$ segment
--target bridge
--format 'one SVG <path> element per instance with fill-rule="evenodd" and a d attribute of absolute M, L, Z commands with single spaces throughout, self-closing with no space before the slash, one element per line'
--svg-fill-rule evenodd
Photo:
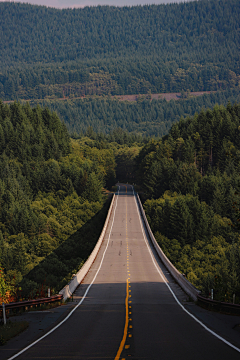
<path fill-rule="evenodd" d="M 116 360 L 121 359 L 170 360 L 174 359 L 181 360 L 240 359 L 240 349 L 229 341 L 208 327 L 189 310 L 189 297 L 173 279 L 159 258 L 149 238 L 133 188 L 129 185 L 121 185 L 118 192 L 115 196 L 107 226 L 101 246 L 95 259 L 81 284 L 74 293 L 74 299 L 78 298 L 78 303 L 62 321 L 50 331 L 32 344 L 10 358 L 27 359 L 111 359 Z"/>

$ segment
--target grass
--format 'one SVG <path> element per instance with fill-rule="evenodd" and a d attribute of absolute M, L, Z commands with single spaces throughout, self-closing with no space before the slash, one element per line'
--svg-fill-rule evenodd
<path fill-rule="evenodd" d="M 9 320 L 8 320 L 6 325 L 5 326 L 2 322 L 0 325 L 0 345 L 4 345 L 7 341 L 17 335 L 23 331 L 28 327 L 29 323 L 26 321 L 16 321 L 12 322 Z"/>

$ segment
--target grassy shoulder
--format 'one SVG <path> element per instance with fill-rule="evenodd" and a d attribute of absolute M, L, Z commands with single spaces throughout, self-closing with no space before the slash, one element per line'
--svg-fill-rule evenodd
<path fill-rule="evenodd" d="M 30 324 L 26 321 L 15 321 L 13 322 L 9 321 L 8 320 L 6 325 L 0 323 L 0 346 L 4 345 L 7 341 L 24 331 L 29 325 Z"/>

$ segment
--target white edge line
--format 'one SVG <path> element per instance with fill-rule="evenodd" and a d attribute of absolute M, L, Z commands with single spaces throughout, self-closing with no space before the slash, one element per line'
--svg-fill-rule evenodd
<path fill-rule="evenodd" d="M 115 214 L 117 206 L 118 197 L 117 196 L 116 203 L 113 215 L 112 223 L 109 234 L 108 239 L 108 241 L 104 252 L 98 269 L 92 281 L 89 285 L 82 298 L 79 302 L 74 308 L 61 322 L 48 332 L 44 335 L 13 356 L 7 359 L 8 360 L 12 360 L 24 353 L 26 351 L 33 346 L 42 340 L 53 332 L 69 319 L 69 318 L 80 305 L 81 305 L 89 291 L 95 280 L 100 270 L 108 247 L 112 229 L 115 217 Z M 119 186 L 118 188 L 118 196 L 119 194 Z"/>
<path fill-rule="evenodd" d="M 210 329 L 203 323 L 187 310 L 180 302 L 177 298 L 175 294 L 170 286 L 162 274 L 157 263 L 156 262 L 153 256 L 152 252 L 146 239 L 145 233 L 143 229 L 142 222 L 140 217 L 140 213 L 138 205 L 136 199 L 136 195 L 134 196 L 137 209 L 140 223 L 145 242 L 153 262 L 159 274 L 168 288 L 178 305 L 190 316 L 206 330 L 232 348 L 240 353 L 240 349 Z"/>

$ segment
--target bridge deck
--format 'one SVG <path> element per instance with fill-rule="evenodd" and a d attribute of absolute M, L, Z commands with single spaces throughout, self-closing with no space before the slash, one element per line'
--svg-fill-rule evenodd
<path fill-rule="evenodd" d="M 130 186 L 121 186 L 119 194 L 116 199 L 104 240 L 98 255 L 83 283 L 77 290 L 75 297 L 81 299 L 89 285 L 97 274 L 96 278 L 83 302 L 68 320 L 51 334 L 18 357 L 18 359 L 126 359 L 172 360 L 176 359 L 181 360 L 224 359 L 239 360 L 240 354 L 236 351 L 209 333 L 183 310 L 177 303 L 164 282 L 165 277 L 181 302 L 187 301 L 187 297 L 175 283 L 157 258 L 150 244 L 141 220 L 137 204 Z"/>

